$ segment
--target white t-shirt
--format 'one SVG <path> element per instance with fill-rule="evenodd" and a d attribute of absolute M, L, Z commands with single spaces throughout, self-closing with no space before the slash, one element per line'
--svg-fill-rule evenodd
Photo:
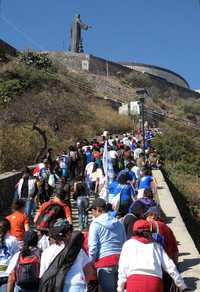
<path fill-rule="evenodd" d="M 11 259 L 15 253 L 19 251 L 19 245 L 17 239 L 9 234 L 7 234 L 4 239 L 4 243 L 5 247 L 4 248 L 0 248 L 0 269 L 1 269 L 0 273 L 0 277 L 6 277 L 8 276 L 7 269 Z"/>
<path fill-rule="evenodd" d="M 131 147 L 131 141 L 127 138 L 129 137 L 124 137 L 123 140 L 122 140 L 124 145 Z"/>
<path fill-rule="evenodd" d="M 85 284 L 85 276 L 83 270 L 84 266 L 88 263 L 90 262 L 89 256 L 81 249 L 77 257 L 72 266 L 68 272 L 65 279 L 64 285 L 70 285 Z M 44 273 L 48 268 L 58 254 L 62 251 L 65 246 L 64 244 L 60 245 L 53 244 L 42 253 L 40 269 L 40 278 L 42 277 Z"/>
<path fill-rule="evenodd" d="M 137 160 L 138 159 L 140 154 L 142 153 L 142 149 L 140 148 L 136 148 L 134 152 L 134 160 Z"/>
<path fill-rule="evenodd" d="M 40 268 L 40 278 L 42 277 L 44 273 L 48 268 L 56 256 L 62 251 L 65 246 L 64 243 L 60 245 L 54 244 L 50 245 L 49 247 L 42 252 Z"/>
<path fill-rule="evenodd" d="M 118 158 L 118 154 L 117 151 L 113 150 L 111 150 L 110 149 L 109 154 L 112 160 L 113 159 L 117 159 Z"/>
<path fill-rule="evenodd" d="M 110 144 L 112 146 L 113 145 L 113 141 L 115 140 L 112 139 L 108 139 L 109 146 Z"/>
<path fill-rule="evenodd" d="M 83 270 L 86 264 L 90 262 L 89 256 L 85 253 L 85 251 L 81 249 L 75 261 L 70 269 L 67 274 L 65 278 L 64 285 L 69 286 L 67 285 L 72 285 L 85 284 L 85 276 Z"/>
<path fill-rule="evenodd" d="M 134 166 L 134 168 L 133 166 L 131 170 L 135 173 L 137 181 L 138 179 L 139 181 L 140 175 L 140 168 L 138 166 Z"/>
<path fill-rule="evenodd" d="M 50 246 L 49 241 L 49 237 L 48 236 L 44 234 L 38 242 L 38 248 L 39 248 L 43 251 L 49 247 Z"/>
<path fill-rule="evenodd" d="M 103 172 L 101 168 L 97 168 L 97 170 L 91 174 L 91 180 L 94 182 L 96 182 L 98 178 L 99 182 L 99 185 L 103 185 L 105 181 L 105 175 L 104 177 Z"/>

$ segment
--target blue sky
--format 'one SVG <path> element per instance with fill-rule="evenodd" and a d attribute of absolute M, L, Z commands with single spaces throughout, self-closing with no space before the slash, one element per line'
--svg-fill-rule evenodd
<path fill-rule="evenodd" d="M 180 74 L 188 80 L 192 88 L 200 88 L 200 7 L 199 0 L 89 0 L 0 0 L 1 4 L 0 17 L 0 37 L 13 45 L 18 49 L 33 48 L 37 50 L 55 50 L 53 51 L 67 50 L 69 46 L 69 37 L 70 25 L 74 14 L 80 13 L 83 21 L 93 26 L 93 28 L 83 34 L 86 52 L 116 61 L 135 61 L 162 66 L 175 71 Z"/>

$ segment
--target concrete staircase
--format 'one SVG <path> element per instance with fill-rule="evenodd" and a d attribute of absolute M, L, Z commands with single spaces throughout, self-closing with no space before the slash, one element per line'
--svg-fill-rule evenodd
<path fill-rule="evenodd" d="M 76 203 L 73 199 L 71 195 L 71 205 L 72 217 L 72 221 L 74 229 L 75 230 L 80 230 L 78 219 L 78 211 Z M 90 207 L 95 199 L 94 195 L 92 193 L 90 196 L 89 205 Z M 90 211 L 88 217 L 89 224 L 90 224 L 92 220 L 92 215 Z"/>

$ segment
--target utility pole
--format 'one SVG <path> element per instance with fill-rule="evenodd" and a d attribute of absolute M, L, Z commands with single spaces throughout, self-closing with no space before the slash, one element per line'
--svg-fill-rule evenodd
<path fill-rule="evenodd" d="M 142 132 L 143 138 L 143 145 L 144 159 L 146 162 L 145 147 L 145 131 L 144 122 L 145 124 L 144 115 L 144 97 L 140 97 L 140 107 L 141 111 L 140 109 L 141 119 Z"/>
<path fill-rule="evenodd" d="M 141 88 L 136 91 L 136 92 L 139 96 L 140 94 L 139 102 L 140 100 L 140 115 L 141 123 L 141 127 L 143 138 L 143 145 L 144 159 L 146 163 L 145 143 L 146 145 L 145 140 L 145 128 L 144 123 L 145 125 L 144 113 L 144 109 L 145 95 L 148 95 L 148 93 L 146 89 L 142 88 Z"/>

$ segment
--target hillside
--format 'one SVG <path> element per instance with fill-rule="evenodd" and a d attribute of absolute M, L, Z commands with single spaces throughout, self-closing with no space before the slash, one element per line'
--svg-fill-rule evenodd
<path fill-rule="evenodd" d="M 21 54 L 16 58 L 12 58 L 1 66 L 0 71 L 0 80 L 1 138 L 1 171 L 4 171 L 18 168 L 25 164 L 33 163 L 37 154 L 41 154 L 48 146 L 52 146 L 57 151 L 66 147 L 73 141 L 83 138 L 90 138 L 102 133 L 105 128 L 113 132 L 130 130 L 131 126 L 131 121 L 126 117 L 120 117 L 110 102 L 99 99 L 98 93 L 93 86 L 93 83 L 88 81 L 86 77 L 79 73 L 60 69 L 58 64 L 53 64 L 46 54 L 42 55 L 30 52 Z"/>

